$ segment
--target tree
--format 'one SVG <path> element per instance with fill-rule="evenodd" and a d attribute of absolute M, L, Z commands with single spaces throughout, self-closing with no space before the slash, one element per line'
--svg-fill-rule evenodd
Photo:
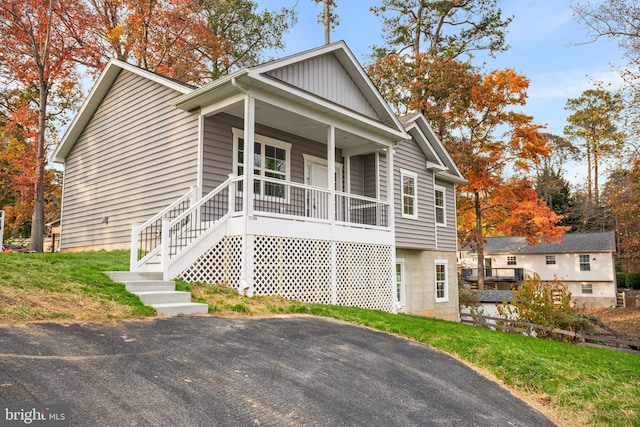
<path fill-rule="evenodd" d="M 430 1 L 420 0 L 383 0 L 381 7 L 372 7 L 371 11 L 382 18 L 386 46 L 374 46 L 373 63 L 368 66 L 367 70 L 374 83 L 399 114 L 403 114 L 409 111 L 421 111 L 428 120 L 441 140 L 445 140 L 451 129 L 448 113 L 456 115 L 468 107 L 470 90 L 473 84 L 470 60 L 476 51 L 489 51 L 491 55 L 508 49 L 505 40 L 506 29 L 512 18 L 503 19 L 497 1 L 463 0 Z"/>
<path fill-rule="evenodd" d="M 267 11 L 258 12 L 256 2 L 249 0 L 86 0 L 91 11 L 91 27 L 96 29 L 89 39 L 85 34 L 75 34 L 75 39 L 85 48 L 81 60 L 85 65 L 99 69 L 111 57 L 190 83 L 199 84 L 214 80 L 240 66 L 252 65 L 261 60 L 261 52 L 266 49 L 280 49 L 284 47 L 282 37 L 296 19 L 294 13 L 284 8 L 278 13 Z"/>
<path fill-rule="evenodd" d="M 638 200 L 640 200 L 640 159 L 636 158 L 629 169 L 614 170 L 610 175 L 603 192 L 612 215 L 616 232 L 618 257 L 625 267 L 626 271 L 640 270 L 640 217 L 638 213 Z"/>
<path fill-rule="evenodd" d="M 578 20 L 582 22 L 586 27 L 589 35 L 594 41 L 600 38 L 608 38 L 617 39 L 620 47 L 624 49 L 631 60 L 637 62 L 640 58 L 640 44 L 637 43 L 640 38 L 640 2 L 637 0 L 609 0 L 602 2 L 592 2 L 577 3 L 571 6 Z"/>
<path fill-rule="evenodd" d="M 485 76 L 478 74 L 471 95 L 469 107 L 462 115 L 454 118 L 457 137 L 446 140 L 448 148 L 467 182 L 458 186 L 459 197 L 459 237 L 462 243 L 475 249 L 478 256 L 478 285 L 482 290 L 484 282 L 484 240 L 485 230 L 490 234 L 525 235 L 530 244 L 536 244 L 542 241 L 560 241 L 565 229 L 557 225 L 561 219 L 539 198 L 526 179 L 514 177 L 506 179 L 506 170 L 511 169 L 515 172 L 529 172 L 531 164 L 537 163 L 541 157 L 547 156 L 550 149 L 545 138 L 540 132 L 541 127 L 532 123 L 532 117 L 511 110 L 514 106 L 523 104 L 526 100 L 526 91 L 530 82 L 524 77 L 508 69 L 494 71 Z"/>
<path fill-rule="evenodd" d="M 570 159 L 575 158 L 579 151 L 571 142 L 560 136 L 547 133 L 541 134 L 546 138 L 550 147 L 549 156 L 540 158 L 540 162 L 533 165 L 535 169 L 535 176 L 534 187 L 539 197 L 544 200 L 547 206 L 557 214 L 563 216 L 562 225 L 568 225 L 564 219 L 568 213 L 573 203 L 570 186 L 568 182 L 564 177 L 564 165 Z"/>
<path fill-rule="evenodd" d="M 513 18 L 502 19 L 501 11 L 497 6 L 497 0 L 383 0 L 380 7 L 371 7 L 371 11 L 382 18 L 386 44 L 385 48 L 376 48 L 380 58 L 390 52 L 401 53 L 408 49 L 413 55 L 424 52 L 428 53 L 431 57 L 442 56 L 457 58 L 463 55 L 471 56 L 474 51 L 488 50 L 491 54 L 509 49 L 505 42 L 506 28 Z M 423 48 L 422 42 L 427 44 L 427 48 Z"/>
<path fill-rule="evenodd" d="M 507 49 L 505 34 L 511 18 L 504 19 L 496 1 L 470 0 L 431 1 L 419 0 L 384 0 L 381 6 L 370 9 L 383 18 L 386 46 L 374 48 L 374 63 L 367 68 L 371 78 L 399 113 L 418 111 L 423 113 L 456 162 L 469 182 L 458 186 L 459 237 L 462 244 L 474 247 L 478 254 L 479 286 L 483 287 L 484 233 L 526 234 L 531 243 L 558 239 L 565 230 L 554 225 L 561 219 L 541 202 L 527 180 L 522 178 L 506 178 L 507 170 L 526 171 L 549 151 L 540 132 L 541 127 L 533 124 L 531 117 L 513 111 L 513 107 L 525 104 L 529 80 L 511 70 L 497 70 L 484 74 L 470 64 L 476 51 L 487 51 L 492 55 Z M 519 216 L 509 214 L 516 209 Z"/>
<path fill-rule="evenodd" d="M 336 5 L 335 0 L 312 0 L 316 3 L 323 3 L 323 10 L 318 17 L 318 21 L 322 23 L 324 27 L 325 40 L 325 44 L 330 44 L 330 36 L 331 30 L 335 29 L 336 26 L 339 25 L 338 15 L 334 11 L 337 6 Z"/>
<path fill-rule="evenodd" d="M 580 97 L 567 100 L 565 109 L 574 112 L 567 119 L 568 123 L 564 130 L 565 135 L 569 138 L 580 143 L 579 147 L 587 159 L 587 202 L 599 207 L 599 178 L 601 161 L 619 152 L 625 142 L 625 135 L 619 129 L 617 124 L 623 107 L 622 101 L 619 95 L 600 89 L 589 89 L 584 91 Z"/>
<path fill-rule="evenodd" d="M 47 139 L 47 130 L 50 123 L 50 108 L 52 99 L 57 98 L 65 105 L 67 100 L 75 95 L 74 87 L 77 82 L 73 58 L 78 52 L 78 44 L 67 36 L 69 24 L 82 28 L 81 20 L 84 16 L 82 6 L 71 0 L 5 0 L 0 5 L 0 38 L 4 41 L 0 50 L 0 73 L 5 80 L 11 80 L 9 85 L 30 92 L 35 96 L 31 100 L 37 113 L 37 126 L 29 121 L 23 124 L 27 138 L 35 146 L 34 173 L 34 206 L 32 218 L 30 249 L 42 252 L 44 233 L 44 181 L 47 149 L 50 143 Z"/>

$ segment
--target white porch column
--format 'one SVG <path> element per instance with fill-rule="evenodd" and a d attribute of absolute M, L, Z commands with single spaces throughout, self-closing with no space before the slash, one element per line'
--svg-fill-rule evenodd
<path fill-rule="evenodd" d="M 254 199 L 253 195 L 254 175 L 254 153 L 255 131 L 255 99 L 249 94 L 245 95 L 244 116 L 244 143 L 243 150 L 244 154 L 243 165 L 244 170 L 243 197 L 243 212 L 246 218 L 254 215 Z"/>
<path fill-rule="evenodd" d="M 198 193 L 194 194 L 196 201 L 202 199 L 203 195 L 204 167 L 204 137 L 205 117 L 202 115 L 200 115 L 198 121 L 198 139 L 197 172 L 197 182 L 196 184 L 197 192 Z"/>
<path fill-rule="evenodd" d="M 395 213 L 394 200 L 395 189 L 394 178 L 393 147 L 389 147 L 386 149 L 387 183 L 387 200 L 389 204 L 388 221 L 388 225 L 390 230 L 395 234 Z"/>
<path fill-rule="evenodd" d="M 335 170 L 335 126 L 329 125 L 327 132 L 327 168 L 329 193 L 328 209 L 329 207 L 329 217 L 331 224 L 330 229 L 331 261 L 331 298 L 332 304 L 337 304 L 337 243 L 335 240 L 335 231 L 337 215 L 336 208 L 336 195 L 335 191 L 336 187 Z"/>
<path fill-rule="evenodd" d="M 245 295 L 253 295 L 253 265 L 254 261 L 252 256 L 253 240 L 248 236 L 249 228 L 249 222 L 252 218 L 254 213 L 254 196 L 253 192 L 254 184 L 254 152 L 255 130 L 255 99 L 251 95 L 246 93 L 244 103 L 244 123 L 243 168 L 244 172 L 243 181 L 243 209 L 242 248 L 242 262 L 240 278 L 240 286 L 239 293 Z"/>
<path fill-rule="evenodd" d="M 333 235 L 333 230 L 336 220 L 336 200 L 335 191 L 336 187 L 335 172 L 336 171 L 335 164 L 335 127 L 329 124 L 327 136 L 327 166 L 329 198 L 328 205 L 330 218 L 332 226 L 332 237 Z"/>

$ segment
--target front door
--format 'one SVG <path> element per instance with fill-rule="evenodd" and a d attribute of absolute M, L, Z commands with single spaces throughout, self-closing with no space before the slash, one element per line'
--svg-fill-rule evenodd
<path fill-rule="evenodd" d="M 329 219 L 328 208 L 329 195 L 327 191 L 323 191 L 319 189 L 328 189 L 328 170 L 327 161 L 323 159 L 306 156 L 305 160 L 307 172 L 307 184 L 318 188 L 318 190 L 312 189 L 308 190 L 306 199 L 307 205 L 306 209 L 308 217 L 322 219 Z M 342 164 L 336 164 L 336 190 L 342 191 Z"/>

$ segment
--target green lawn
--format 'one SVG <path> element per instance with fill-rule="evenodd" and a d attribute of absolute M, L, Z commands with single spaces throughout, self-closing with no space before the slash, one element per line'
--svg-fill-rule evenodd
<path fill-rule="evenodd" d="M 198 300 L 209 303 L 211 314 L 219 315 L 249 316 L 270 313 L 304 313 L 334 318 L 405 336 L 451 354 L 492 375 L 522 396 L 545 407 L 562 425 L 627 426 L 640 426 L 640 356 L 613 351 L 589 348 L 487 330 L 446 321 L 353 308 L 291 302 L 269 297 L 244 298 L 222 286 L 181 284 L 181 288 L 191 290 Z M 0 254 L 0 322 L 6 323 L 58 319 L 72 321 L 122 319 L 154 315 L 154 310 L 143 306 L 138 299 L 103 275 L 102 271 L 128 269 L 128 253 L 123 251 L 57 254 Z"/>

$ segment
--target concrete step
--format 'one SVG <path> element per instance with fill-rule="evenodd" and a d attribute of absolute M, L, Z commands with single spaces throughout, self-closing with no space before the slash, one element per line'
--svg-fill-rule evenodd
<path fill-rule="evenodd" d="M 136 294 L 144 304 L 154 306 L 155 304 L 178 303 L 187 303 L 191 302 L 191 292 L 173 291 L 151 291 L 149 292 L 134 292 L 135 296 Z"/>
<path fill-rule="evenodd" d="M 152 305 L 156 310 L 158 314 L 171 315 L 171 316 L 176 315 L 202 314 L 206 314 L 208 311 L 208 305 L 199 303 L 165 303 L 163 304 L 154 304 Z"/>
<path fill-rule="evenodd" d="M 143 292 L 170 291 L 175 291 L 175 282 L 171 281 L 151 280 L 141 280 L 139 281 L 129 281 L 125 282 L 125 287 L 130 293 Z"/>
<path fill-rule="evenodd" d="M 137 271 L 133 272 L 127 271 L 111 271 L 104 273 L 114 281 L 123 283 L 131 281 L 154 280 L 162 280 L 162 272 L 144 271 Z"/>
<path fill-rule="evenodd" d="M 144 304 L 152 306 L 158 314 L 169 315 L 179 315 L 200 314 L 208 312 L 208 304 L 191 303 L 191 295 L 189 292 L 175 291 L 175 281 L 163 281 L 161 272 L 147 272 L 143 271 L 129 272 L 105 272 L 111 279 L 117 282 L 123 283 L 128 291 L 138 296 Z"/>

